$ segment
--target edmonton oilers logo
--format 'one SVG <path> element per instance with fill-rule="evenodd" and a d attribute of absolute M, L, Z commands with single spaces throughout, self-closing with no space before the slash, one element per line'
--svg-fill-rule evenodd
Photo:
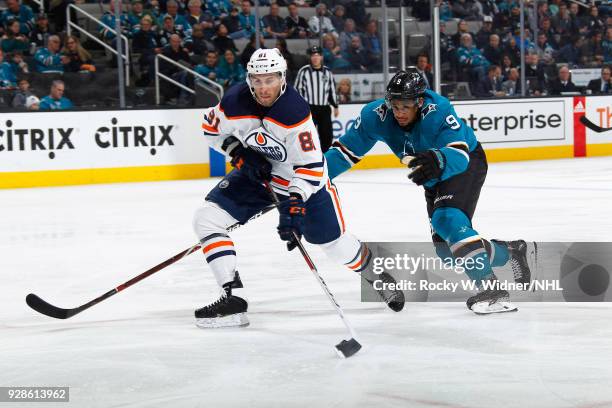
<path fill-rule="evenodd" d="M 262 128 L 259 128 L 249 133 L 245 140 L 246 144 L 251 148 L 259 152 L 268 158 L 275 161 L 282 162 L 286 161 L 287 157 L 287 153 L 285 147 L 280 142 L 275 139 Z"/>

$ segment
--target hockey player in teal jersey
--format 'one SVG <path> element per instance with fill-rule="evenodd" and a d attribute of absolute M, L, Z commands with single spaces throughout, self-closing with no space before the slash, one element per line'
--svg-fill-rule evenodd
<path fill-rule="evenodd" d="M 367 104 L 346 134 L 339 138 L 325 155 L 331 180 L 356 164 L 379 141 L 387 144 L 393 152 L 410 170 L 408 177 L 416 184 L 425 188 L 425 195 L 432 231 L 432 236 L 438 255 L 443 258 L 465 259 L 472 258 L 474 262 L 464 262 L 467 276 L 476 282 L 480 289 L 478 294 L 469 298 L 467 302 L 468 308 L 478 314 L 485 314 L 518 310 L 508 299 L 508 291 L 485 288 L 484 282 L 497 280 L 491 267 L 503 266 L 510 261 L 516 282 L 527 283 L 531 278 L 531 270 L 535 265 L 537 254 L 537 244 L 523 241 L 511 241 L 485 240 L 473 229 L 472 219 L 488 167 L 485 152 L 477 140 L 473 130 L 458 117 L 449 100 L 426 88 L 425 81 L 416 69 L 410 68 L 394 75 L 387 87 L 385 98 Z"/>

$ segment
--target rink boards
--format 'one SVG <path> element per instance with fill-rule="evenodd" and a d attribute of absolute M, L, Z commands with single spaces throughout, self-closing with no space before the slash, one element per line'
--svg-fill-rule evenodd
<path fill-rule="evenodd" d="M 202 109 L 174 109 L 170 110 L 149 110 L 4 113 L 0 122 L 0 188 L 7 188 L 200 178 L 223 174 L 225 167 L 222 157 L 209 149 L 202 134 Z M 584 115 L 596 125 L 605 128 L 612 127 L 612 96 L 573 97 L 507 100 L 467 101 L 454 103 L 457 114 L 473 128 L 484 147 L 490 162 L 612 155 L 612 132 L 596 133 L 587 128 L 578 120 Z M 400 163 L 384 144 L 378 143 L 356 168 L 376 168 L 399 167 Z M 341 105 L 339 117 L 334 119 L 334 136 L 341 136 L 359 114 L 363 104 Z"/>

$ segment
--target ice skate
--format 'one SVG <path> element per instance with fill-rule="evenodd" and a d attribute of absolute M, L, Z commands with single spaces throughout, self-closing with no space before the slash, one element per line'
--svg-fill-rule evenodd
<path fill-rule="evenodd" d="M 220 298 L 214 302 L 195 311 L 196 325 L 201 328 L 241 327 L 248 326 L 249 322 L 246 314 L 248 307 L 247 301 L 242 298 L 232 294 L 232 287 L 237 288 L 242 286 L 237 274 L 236 275 L 239 283 L 238 287 L 235 280 L 224 285 Z"/>

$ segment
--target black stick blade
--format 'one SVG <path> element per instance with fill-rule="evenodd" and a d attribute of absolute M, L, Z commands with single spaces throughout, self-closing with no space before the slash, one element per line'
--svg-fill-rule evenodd
<path fill-rule="evenodd" d="M 360 343 L 354 338 L 349 339 L 351 340 L 343 340 L 335 346 L 337 352 L 340 357 L 344 358 L 348 358 L 357 353 L 362 347 Z"/>
<path fill-rule="evenodd" d="M 36 295 L 31 293 L 26 296 L 26 303 L 34 310 L 40 313 L 54 318 L 61 319 L 66 319 L 71 317 L 79 312 L 78 308 L 76 309 L 65 309 L 54 306 L 48 303 Z"/>
<path fill-rule="evenodd" d="M 604 128 L 597 125 L 590 121 L 586 116 L 582 116 L 581 118 L 580 116 L 580 122 L 586 127 L 598 133 L 603 133 L 612 130 L 612 128 Z"/>

